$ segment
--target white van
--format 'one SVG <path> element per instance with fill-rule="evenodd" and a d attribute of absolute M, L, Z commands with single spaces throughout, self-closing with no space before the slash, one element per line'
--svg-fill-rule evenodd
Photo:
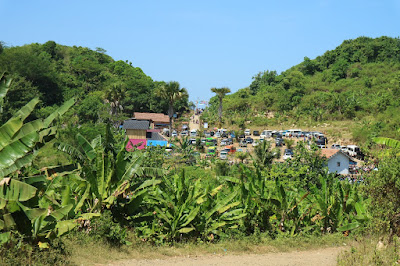
<path fill-rule="evenodd" d="M 197 135 L 197 130 L 191 130 L 190 133 L 191 138 L 192 137 L 196 137 Z"/>
<path fill-rule="evenodd" d="M 272 136 L 272 130 L 264 130 L 260 135 L 260 139 L 269 138 Z"/>
<path fill-rule="evenodd" d="M 302 131 L 301 129 L 289 129 L 286 133 L 286 135 L 284 136 L 289 137 L 298 137 Z"/>
<path fill-rule="evenodd" d="M 354 145 L 348 145 L 347 148 L 347 152 L 350 156 L 355 157 L 361 153 L 360 148 L 358 146 Z"/>

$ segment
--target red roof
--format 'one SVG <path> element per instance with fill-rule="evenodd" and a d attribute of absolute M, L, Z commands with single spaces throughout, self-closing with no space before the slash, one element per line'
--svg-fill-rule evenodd
<path fill-rule="evenodd" d="M 321 156 L 324 157 L 328 158 L 328 159 L 330 158 L 338 152 L 341 150 L 335 149 L 321 149 Z"/>
<path fill-rule="evenodd" d="M 169 116 L 165 115 L 161 113 L 148 113 L 134 112 L 134 117 L 135 119 L 144 120 L 151 120 L 156 123 L 163 123 L 168 124 L 169 122 Z"/>
<path fill-rule="evenodd" d="M 329 159 L 334 156 L 338 153 L 340 153 L 344 155 L 350 159 L 352 161 L 354 160 L 348 155 L 342 152 L 341 150 L 337 149 L 321 149 L 321 156 L 323 157 L 327 157 L 325 158 Z"/>

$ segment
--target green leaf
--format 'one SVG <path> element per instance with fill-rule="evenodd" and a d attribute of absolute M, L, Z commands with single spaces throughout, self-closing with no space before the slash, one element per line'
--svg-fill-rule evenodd
<path fill-rule="evenodd" d="M 194 230 L 196 228 L 190 227 L 184 227 L 186 228 L 182 228 L 178 230 L 179 233 L 186 234 Z"/>
<path fill-rule="evenodd" d="M 11 238 L 11 232 L 3 232 L 5 233 L 0 233 L 0 245 L 2 245 L 8 242 Z"/>
<path fill-rule="evenodd" d="M 186 220 L 181 226 L 181 227 L 185 227 L 186 226 L 194 219 L 195 219 L 200 210 L 200 206 L 195 207 L 197 208 L 192 209 L 186 218 Z"/>
<path fill-rule="evenodd" d="M 71 98 L 71 99 L 67 101 L 61 106 L 57 109 L 44 120 L 44 126 L 47 127 L 58 117 L 63 115 L 64 113 L 68 111 L 71 106 L 75 103 L 75 99 L 73 98 Z"/>
<path fill-rule="evenodd" d="M 28 184 L 13 179 L 7 178 L 5 178 L 0 181 L 0 198 L 9 201 L 26 201 L 34 197 L 36 194 L 37 189 L 34 187 Z"/>
<path fill-rule="evenodd" d="M 400 141 L 394 139 L 383 137 L 377 137 L 373 138 L 373 140 L 375 143 L 388 146 L 392 148 L 400 148 Z"/>
<path fill-rule="evenodd" d="M 77 136 L 77 140 L 80 146 L 81 146 L 89 160 L 92 160 L 96 158 L 96 153 L 92 146 L 91 145 L 87 140 L 87 139 L 82 136 L 82 135 L 78 133 Z"/>
<path fill-rule="evenodd" d="M 13 117 L 0 127 L 0 150 L 2 150 L 11 140 L 23 125 L 23 120 L 19 117 Z"/>
<path fill-rule="evenodd" d="M 50 215 L 54 217 L 56 220 L 60 220 L 67 216 L 69 212 L 73 207 L 73 204 L 68 204 L 70 205 L 65 206 L 50 213 Z"/>
<path fill-rule="evenodd" d="M 39 104 L 39 98 L 34 98 L 19 110 L 17 112 L 13 117 L 19 117 L 23 120 L 22 121 L 26 119 L 32 112 L 37 104 L 38 102 Z"/>
<path fill-rule="evenodd" d="M 29 134 L 20 139 L 16 140 L 13 141 L 3 148 L 0 152 L 0 169 L 3 168 L 7 168 L 14 164 L 15 161 L 23 157 L 30 151 L 31 151 L 35 144 L 38 142 L 39 136 L 37 132 L 33 132 Z"/>
<path fill-rule="evenodd" d="M 75 228 L 77 225 L 77 224 L 76 220 L 66 220 L 58 222 L 55 228 L 56 229 L 56 233 L 57 237 L 59 237 Z"/>
<path fill-rule="evenodd" d="M 350 231 L 355 229 L 359 227 L 360 227 L 360 223 L 356 222 L 353 222 L 338 228 L 338 231 L 342 231 L 340 232 L 346 231 Z"/>

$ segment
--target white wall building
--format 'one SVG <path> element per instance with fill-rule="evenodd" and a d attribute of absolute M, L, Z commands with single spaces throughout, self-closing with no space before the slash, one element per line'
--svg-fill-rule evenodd
<path fill-rule="evenodd" d="M 352 158 L 348 156 L 348 155 L 337 149 L 322 149 L 321 154 L 323 157 L 327 158 L 327 164 L 329 173 L 334 173 L 346 175 L 349 174 L 349 168 L 350 160 L 352 160 Z"/>

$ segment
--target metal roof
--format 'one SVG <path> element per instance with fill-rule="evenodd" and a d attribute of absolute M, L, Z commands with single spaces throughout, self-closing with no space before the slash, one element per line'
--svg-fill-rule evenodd
<path fill-rule="evenodd" d="M 123 125 L 123 129 L 134 129 L 145 130 L 149 129 L 150 123 L 149 121 L 144 120 L 128 119 L 130 120 L 125 120 Z"/>
<path fill-rule="evenodd" d="M 161 135 L 157 132 L 151 132 L 151 136 L 150 140 L 155 140 L 166 141 L 166 139 Z"/>

